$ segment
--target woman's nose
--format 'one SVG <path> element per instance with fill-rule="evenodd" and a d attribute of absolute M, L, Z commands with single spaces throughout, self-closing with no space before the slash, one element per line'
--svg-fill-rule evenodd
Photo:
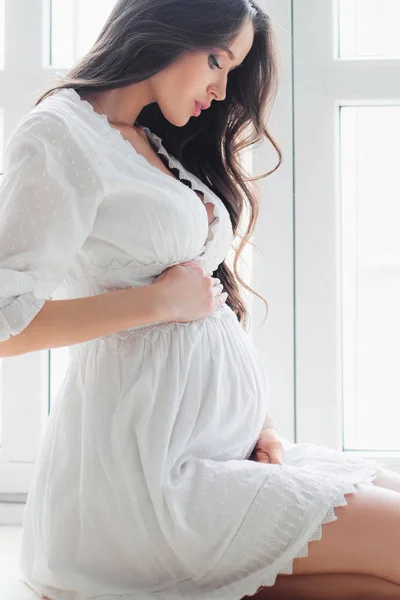
<path fill-rule="evenodd" d="M 214 91 L 212 92 L 214 96 L 215 100 L 219 100 L 220 101 L 225 100 L 226 96 L 226 85 L 222 85 L 218 86 L 214 85 L 213 88 Z"/>

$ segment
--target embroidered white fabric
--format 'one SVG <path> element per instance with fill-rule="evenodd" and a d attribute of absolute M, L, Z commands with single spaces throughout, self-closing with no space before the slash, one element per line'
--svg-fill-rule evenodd
<path fill-rule="evenodd" d="M 283 465 L 259 464 L 249 459 L 268 411 L 269 384 L 266 367 L 233 311 L 226 304 L 206 318 L 188 323 L 152 323 L 78 345 L 51 411 L 31 483 L 24 515 L 20 562 L 24 584 L 53 600 L 222 599 L 238 600 L 264 586 L 272 586 L 279 573 L 292 573 L 293 558 L 306 555 L 309 541 L 321 539 L 323 524 L 335 519 L 334 507 L 346 505 L 345 495 L 355 491 L 355 483 L 372 482 L 380 465 L 323 447 L 285 442 L 285 456 Z M 234 238 L 230 218 L 224 202 L 169 154 L 158 136 L 145 129 L 155 148 L 179 174 L 179 181 L 152 165 L 74 90 L 61 90 L 41 103 L 20 121 L 7 142 L 4 159 L 4 176 L 0 191 L 0 341 L 24 330 L 43 307 L 45 300 L 81 297 L 150 283 L 169 266 L 200 257 L 205 268 L 215 271 L 226 257 Z M 207 211 L 194 190 L 199 190 L 214 207 L 215 221 L 209 227 Z"/>

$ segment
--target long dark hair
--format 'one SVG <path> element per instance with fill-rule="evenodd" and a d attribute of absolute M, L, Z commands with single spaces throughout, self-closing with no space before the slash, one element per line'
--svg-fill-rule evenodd
<path fill-rule="evenodd" d="M 231 44 L 247 20 L 252 19 L 255 32 L 254 42 L 241 67 L 232 71 L 229 76 L 225 99 L 212 104 L 199 118 L 190 120 L 184 127 L 176 127 L 166 120 L 156 102 L 144 107 L 136 120 L 161 138 L 167 151 L 207 185 L 220 197 L 229 212 L 235 237 L 240 238 L 239 248 L 234 248 L 233 272 L 224 261 L 214 273 L 214 277 L 218 277 L 228 294 L 227 303 L 236 314 L 244 329 L 248 329 L 248 312 L 240 294 L 238 282 L 264 301 L 268 313 L 268 303 L 241 279 L 237 271 L 238 259 L 254 230 L 259 212 L 257 191 L 252 182 L 268 176 L 280 166 L 282 158 L 280 149 L 265 127 L 276 96 L 279 79 L 274 31 L 269 18 L 255 3 L 248 0 L 118 0 L 93 46 L 53 87 L 41 96 L 35 106 L 58 88 L 73 88 L 77 91 L 93 93 L 119 88 L 145 80 L 168 66 L 184 52 L 226 47 Z M 238 153 L 251 145 L 260 142 L 265 135 L 278 153 L 279 161 L 273 171 L 251 179 L 239 162 Z M 238 233 L 246 202 L 248 207 L 248 225 L 243 237 Z"/>

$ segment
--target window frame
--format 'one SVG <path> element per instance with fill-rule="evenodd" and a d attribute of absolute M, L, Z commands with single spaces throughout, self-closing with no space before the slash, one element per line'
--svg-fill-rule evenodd
<path fill-rule="evenodd" d="M 293 51 L 295 178 L 296 283 L 295 290 L 296 322 L 296 371 L 297 443 L 305 442 L 343 450 L 343 432 L 341 272 L 340 191 L 340 109 L 344 106 L 365 106 L 400 102 L 400 78 L 396 77 L 400 69 L 400 61 L 396 59 L 343 59 L 339 57 L 338 0 L 323 1 L 317 0 L 293 0 L 294 53 Z M 400 453 L 387 451 L 344 450 L 348 455 L 356 455 L 379 460 L 394 470 L 400 471 Z"/>

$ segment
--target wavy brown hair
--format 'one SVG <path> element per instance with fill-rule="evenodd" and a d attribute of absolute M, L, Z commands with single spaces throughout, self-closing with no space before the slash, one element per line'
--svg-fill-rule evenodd
<path fill-rule="evenodd" d="M 253 45 L 240 68 L 230 71 L 225 100 L 216 102 L 198 118 L 190 120 L 184 127 L 176 127 L 166 120 L 156 102 L 144 107 L 138 117 L 137 122 L 159 136 L 168 152 L 219 196 L 229 212 L 235 238 L 240 239 L 239 247 L 234 249 L 233 272 L 224 261 L 213 274 L 218 277 L 228 294 L 227 303 L 236 314 L 244 329 L 248 329 L 248 312 L 240 293 L 239 284 L 262 299 L 268 312 L 268 303 L 241 279 L 237 271 L 238 259 L 253 233 L 259 213 L 259 207 L 255 182 L 273 173 L 281 165 L 282 157 L 280 149 L 265 127 L 278 90 L 277 53 L 273 27 L 267 14 L 254 2 L 247 0 L 119 0 L 110 14 L 93 46 L 64 76 L 58 78 L 57 85 L 46 91 L 38 100 L 35 106 L 58 88 L 74 88 L 77 92 L 94 93 L 119 88 L 145 80 L 168 66 L 186 51 L 200 51 L 217 47 L 225 49 L 231 44 L 247 20 L 252 18 L 255 33 Z M 241 165 L 239 153 L 264 137 L 268 138 L 278 154 L 279 160 L 273 171 L 251 179 Z M 238 233 L 246 204 L 248 209 L 248 224 L 243 236 Z"/>

